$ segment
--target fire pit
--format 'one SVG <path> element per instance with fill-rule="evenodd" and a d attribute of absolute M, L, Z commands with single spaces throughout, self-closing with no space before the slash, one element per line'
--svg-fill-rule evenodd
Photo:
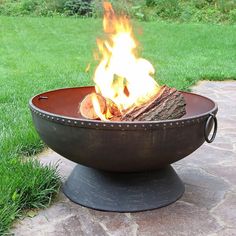
<path fill-rule="evenodd" d="M 30 106 L 35 127 L 43 141 L 56 152 L 72 161 L 78 163 L 64 185 L 63 191 L 72 201 L 91 208 L 108 211 L 129 212 L 153 209 L 165 206 L 180 198 L 184 191 L 184 186 L 180 179 L 170 165 L 190 154 L 202 145 L 205 141 L 212 142 L 216 134 L 217 126 L 217 121 L 215 116 L 217 112 L 217 105 L 211 100 L 205 97 L 191 93 L 182 92 L 186 102 L 186 115 L 180 119 L 157 121 L 118 122 L 93 120 L 85 119 L 77 113 L 78 105 L 84 97 L 94 91 L 94 87 L 80 87 L 55 90 L 39 94 L 31 99 Z M 214 124 L 214 129 L 212 137 L 208 137 Z"/>
<path fill-rule="evenodd" d="M 180 198 L 184 191 L 184 186 L 180 179 L 170 165 L 193 152 L 206 141 L 211 143 L 215 138 L 217 127 L 216 115 L 217 107 L 215 103 L 209 99 L 195 94 L 178 91 L 165 85 L 161 87 L 153 77 L 155 70 L 151 63 L 145 59 L 138 56 L 138 43 L 135 39 L 131 25 L 126 16 L 116 16 L 110 3 L 104 0 L 104 14 L 103 25 L 106 38 L 97 40 L 99 51 L 101 55 L 101 60 L 95 71 L 93 79 L 96 87 L 67 88 L 48 92 L 35 96 L 30 102 L 31 109 L 35 126 L 40 136 L 48 146 L 61 155 L 73 161 L 78 164 L 64 185 L 63 191 L 72 201 L 91 208 L 110 211 L 127 212 L 146 210 L 157 208 L 170 204 Z M 208 136 L 214 124 L 213 135 L 209 140 Z"/>

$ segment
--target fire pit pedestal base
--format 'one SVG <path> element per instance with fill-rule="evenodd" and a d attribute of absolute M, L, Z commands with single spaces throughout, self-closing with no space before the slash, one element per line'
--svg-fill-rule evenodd
<path fill-rule="evenodd" d="M 94 209 L 106 211 L 123 212 L 133 212 L 149 210 L 159 208 L 171 204 L 181 197 L 184 191 L 184 186 L 181 180 L 178 176 L 175 171 L 170 165 L 160 170 L 135 173 L 130 173 L 108 172 L 86 167 L 81 165 L 77 165 L 69 177 L 64 185 L 63 190 L 66 196 L 75 203 Z"/>

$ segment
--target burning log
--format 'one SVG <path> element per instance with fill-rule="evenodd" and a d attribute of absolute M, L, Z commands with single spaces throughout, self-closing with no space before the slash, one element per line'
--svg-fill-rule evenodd
<path fill-rule="evenodd" d="M 97 113 L 94 108 L 93 101 L 94 96 L 97 100 L 99 104 L 101 113 L 103 114 L 105 113 L 107 109 L 106 106 L 106 102 L 105 98 L 100 95 L 96 93 L 93 93 L 89 94 L 84 98 L 79 107 L 79 111 L 84 118 L 95 120 L 95 119 L 99 119 L 99 117 Z"/>
<path fill-rule="evenodd" d="M 149 121 L 160 120 L 177 119 L 181 117 L 186 114 L 185 105 L 186 105 L 185 100 L 182 94 L 174 88 L 171 88 L 166 86 L 162 86 L 158 94 L 146 103 L 142 105 L 138 106 L 134 106 L 130 109 L 126 110 L 121 113 L 115 103 L 109 99 L 106 99 L 99 94 L 95 93 L 87 95 L 82 102 L 80 106 L 80 112 L 85 118 L 92 119 L 100 119 L 104 117 L 105 120 L 118 121 Z M 100 114 L 98 114 L 94 108 L 93 99 L 94 95 L 99 103 L 100 109 Z"/>
<path fill-rule="evenodd" d="M 148 102 L 138 107 L 133 107 L 125 112 L 121 118 L 122 121 L 145 121 L 164 120 L 181 118 L 182 116 L 186 114 L 186 110 L 185 109 L 186 103 L 184 98 L 182 94 L 174 88 L 171 88 L 166 86 L 162 86 L 158 94 Z"/>
<path fill-rule="evenodd" d="M 112 100 L 104 98 L 103 96 L 97 93 L 91 93 L 84 98 L 79 107 L 79 111 L 84 118 L 90 119 L 94 120 L 103 118 L 104 120 L 109 119 L 115 121 L 120 120 L 121 114 L 121 113 L 116 105 Z M 95 105 L 96 101 L 99 108 L 99 112 L 95 109 Z"/>

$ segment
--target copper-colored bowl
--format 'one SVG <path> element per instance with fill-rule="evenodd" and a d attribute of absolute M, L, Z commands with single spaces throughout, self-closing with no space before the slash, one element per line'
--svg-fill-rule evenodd
<path fill-rule="evenodd" d="M 78 112 L 79 104 L 86 95 L 94 91 L 94 87 L 80 87 L 76 88 L 69 88 L 56 90 L 43 93 L 36 96 L 31 99 L 30 103 L 34 124 L 38 133 L 44 142 L 52 149 L 61 155 L 79 164 L 102 170 L 121 172 L 135 172 L 159 169 L 183 158 L 190 154 L 202 145 L 209 134 L 215 120 L 215 116 L 217 112 L 217 105 L 211 100 L 205 97 L 191 93 L 183 92 L 186 102 L 187 115 L 180 119 L 159 121 L 141 122 L 108 122 L 88 120 L 84 119 Z"/>

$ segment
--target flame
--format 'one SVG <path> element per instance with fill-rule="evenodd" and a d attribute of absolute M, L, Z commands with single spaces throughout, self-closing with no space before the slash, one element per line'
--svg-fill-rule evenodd
<path fill-rule="evenodd" d="M 155 70 L 150 62 L 145 59 L 137 57 L 136 54 L 138 44 L 133 35 L 133 31 L 129 20 L 124 16 L 116 16 L 110 2 L 104 1 L 104 12 L 103 27 L 106 34 L 106 40 L 97 39 L 97 43 L 99 51 L 102 56 L 101 60 L 95 71 L 94 77 L 93 79 L 95 83 L 96 92 L 101 94 L 104 97 L 113 101 L 121 112 L 133 106 L 138 106 L 146 102 L 158 93 L 160 88 L 159 86 L 152 76 L 155 72 Z M 93 102 L 96 112 L 99 112 L 99 104 L 95 97 Z M 99 116 L 102 120 L 106 120 L 101 115 L 101 110 Z"/>
<path fill-rule="evenodd" d="M 105 121 L 109 120 L 106 118 L 106 114 L 104 114 L 102 113 L 98 99 L 95 93 L 93 94 L 92 95 L 92 102 L 94 110 L 97 115 L 101 120 Z"/>

